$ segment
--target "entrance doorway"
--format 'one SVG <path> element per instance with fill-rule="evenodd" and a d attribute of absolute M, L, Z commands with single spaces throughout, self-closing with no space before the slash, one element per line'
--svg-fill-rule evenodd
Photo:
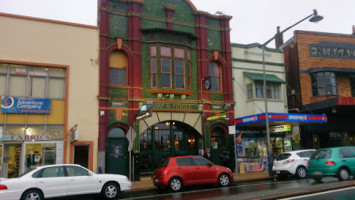
<path fill-rule="evenodd" d="M 125 131 L 121 128 L 113 128 L 109 133 L 108 139 L 106 141 L 106 173 L 120 174 L 128 176 L 128 140 L 126 139 L 126 135 Z"/>
<path fill-rule="evenodd" d="M 141 152 L 140 163 L 140 171 L 142 175 L 146 174 L 147 175 L 152 173 L 155 169 L 161 159 L 165 157 L 177 156 L 190 155 L 198 155 L 198 143 L 200 136 L 197 131 L 190 126 L 186 124 L 180 122 L 174 121 L 165 121 L 167 122 L 158 123 L 152 126 L 141 134 L 140 139 L 140 148 Z"/>
<path fill-rule="evenodd" d="M 78 164 L 84 167 L 89 168 L 89 148 L 91 147 L 84 145 L 86 146 L 74 146 L 74 164 Z"/>
<path fill-rule="evenodd" d="M 22 144 L 5 144 L 4 148 L 3 157 L 3 163 L 4 161 L 3 168 L 3 173 L 4 177 L 11 178 L 18 177 L 20 173 L 20 161 Z"/>

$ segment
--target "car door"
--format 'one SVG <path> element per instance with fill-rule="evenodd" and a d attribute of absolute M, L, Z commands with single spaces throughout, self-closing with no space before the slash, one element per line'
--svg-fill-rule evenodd
<path fill-rule="evenodd" d="M 350 169 L 350 173 L 353 174 L 355 174 L 355 152 L 353 152 L 351 148 L 343 148 L 339 149 L 339 159 L 341 163 L 341 165 L 345 165 L 346 166 Z"/>
<path fill-rule="evenodd" d="M 196 167 L 196 171 L 195 175 L 196 177 L 196 181 L 199 183 L 213 183 L 217 181 L 217 172 L 216 165 L 212 165 L 210 161 L 202 157 L 194 157 L 193 159 Z"/>
<path fill-rule="evenodd" d="M 47 167 L 42 169 L 33 175 L 37 178 L 36 183 L 39 188 L 43 191 L 45 198 L 64 196 L 68 195 L 67 194 L 67 185 L 68 177 L 66 176 L 65 175 L 63 166 L 57 166 L 53 167 Z"/>
<path fill-rule="evenodd" d="M 184 185 L 194 184 L 195 183 L 196 175 L 198 172 L 197 173 L 196 168 L 194 165 L 193 159 L 190 157 L 187 157 L 183 158 L 177 158 L 176 160 L 177 166 L 174 175 L 176 175 L 182 178 L 184 183 Z"/>
<path fill-rule="evenodd" d="M 68 174 L 68 194 L 71 195 L 89 194 L 92 193 L 99 193 L 99 183 L 96 177 L 96 174 L 94 174 L 88 170 L 84 168 L 79 166 L 74 165 L 72 166 L 65 166 L 65 168 Z"/>

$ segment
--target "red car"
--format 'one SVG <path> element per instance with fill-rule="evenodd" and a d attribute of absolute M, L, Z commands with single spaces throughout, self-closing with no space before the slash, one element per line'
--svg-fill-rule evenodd
<path fill-rule="evenodd" d="M 157 189 L 168 188 L 173 192 L 177 192 L 181 190 L 183 186 L 189 185 L 200 184 L 212 184 L 217 183 L 223 187 L 228 186 L 233 180 L 233 175 L 230 169 L 223 166 L 215 165 L 211 162 L 205 158 L 201 156 L 180 156 L 176 157 L 165 158 L 161 161 L 159 165 L 156 169 L 153 178 L 153 184 L 159 188 Z"/>

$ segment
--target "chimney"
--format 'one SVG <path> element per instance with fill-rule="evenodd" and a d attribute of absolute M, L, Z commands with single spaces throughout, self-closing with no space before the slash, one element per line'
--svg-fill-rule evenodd
<path fill-rule="evenodd" d="M 278 35 L 275 39 L 275 46 L 277 49 L 281 47 L 280 46 L 284 43 L 283 40 L 283 34 Z M 280 33 L 280 26 L 277 26 L 277 31 L 276 35 Z"/>

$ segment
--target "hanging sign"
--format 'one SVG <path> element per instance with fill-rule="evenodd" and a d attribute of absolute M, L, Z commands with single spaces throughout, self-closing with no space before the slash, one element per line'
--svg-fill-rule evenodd
<path fill-rule="evenodd" d="M 208 122 L 209 121 L 221 119 L 225 119 L 227 116 L 227 114 L 225 113 L 220 113 L 222 114 L 218 114 L 207 117 Z"/>
<path fill-rule="evenodd" d="M 278 126 L 274 126 L 270 128 L 270 131 L 275 133 L 276 132 L 282 132 L 291 131 L 291 125 L 280 125 Z"/>

